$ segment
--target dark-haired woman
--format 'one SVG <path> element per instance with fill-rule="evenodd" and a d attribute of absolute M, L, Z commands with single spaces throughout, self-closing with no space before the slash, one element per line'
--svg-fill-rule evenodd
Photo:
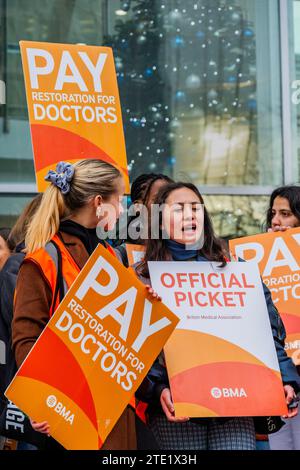
<path fill-rule="evenodd" d="M 268 231 L 272 232 L 285 231 L 291 228 L 300 227 L 300 186 L 283 186 L 274 190 L 270 198 L 269 208 L 267 214 L 267 225 Z M 275 450 L 300 450 L 300 413 L 296 417 L 290 420 L 286 420 L 286 424 L 282 427 L 280 431 L 269 436 L 270 449 Z M 300 369 L 300 363 L 296 364 L 299 373 Z"/>
<path fill-rule="evenodd" d="M 283 186 L 275 189 L 271 195 L 269 206 L 267 213 L 267 225 L 268 231 L 284 231 L 290 228 L 300 227 L 300 186 Z"/>
<path fill-rule="evenodd" d="M 190 421 L 188 417 L 175 418 L 173 405 L 168 378 L 162 353 L 149 372 L 138 391 L 138 397 L 149 403 L 148 413 L 150 426 L 161 449 L 204 450 L 252 450 L 256 449 L 254 423 L 252 417 L 224 418 L 207 418 Z M 163 187 L 159 192 L 154 202 L 163 208 L 160 223 L 160 239 L 148 239 L 146 246 L 146 252 L 144 261 L 135 266 L 136 273 L 145 284 L 150 284 L 147 261 L 218 261 L 225 266 L 227 257 L 221 242 L 214 234 L 213 227 L 201 196 L 195 185 L 184 183 L 174 183 Z M 294 395 L 294 388 L 298 390 L 296 370 L 292 362 L 286 355 L 284 348 L 284 329 L 279 330 L 278 325 L 280 320 L 267 289 L 265 292 L 272 330 L 282 375 L 287 402 L 291 401 Z"/>
<path fill-rule="evenodd" d="M 143 174 L 136 178 L 132 183 L 130 197 L 132 204 L 129 210 L 129 219 L 127 229 L 127 240 L 123 243 L 116 247 L 116 252 L 124 265 L 128 267 L 129 263 L 125 243 L 144 245 L 146 236 L 148 232 L 147 228 L 148 218 L 151 212 L 151 207 L 158 191 L 165 185 L 174 181 L 166 175 L 162 174 L 148 173 L 150 174 Z"/>
<path fill-rule="evenodd" d="M 152 204 L 160 188 L 167 183 L 171 183 L 172 179 L 166 175 L 162 174 L 148 173 L 150 174 L 143 174 L 136 178 L 133 182 L 131 188 L 131 200 L 133 204 L 140 203 L 147 206 Z"/>

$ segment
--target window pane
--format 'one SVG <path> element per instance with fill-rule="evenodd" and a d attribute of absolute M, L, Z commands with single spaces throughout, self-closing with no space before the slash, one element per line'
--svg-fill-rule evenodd
<path fill-rule="evenodd" d="M 35 196 L 21 196 L 1 195 L 0 200 L 0 227 L 9 227 L 11 228 L 14 224 L 17 218 L 25 207 L 31 200 Z"/>
<path fill-rule="evenodd" d="M 0 79 L 6 83 L 6 105 L 0 106 L 0 183 L 23 182 L 35 182 L 33 159 L 29 127 L 23 75 L 19 46 L 19 40 L 25 40 L 42 41 L 64 43 L 83 43 L 101 45 L 103 41 L 102 13 L 104 1 L 100 0 L 44 0 L 8 0 L 0 2 Z"/>
<path fill-rule="evenodd" d="M 113 45 L 119 79 L 128 159 L 132 179 L 142 172 L 162 171 L 177 178 L 187 176 L 199 185 L 277 185 L 282 183 L 282 150 L 279 50 L 278 1 L 270 0 L 141 0 L 122 1 L 116 0 L 11 0 L 1 2 L 0 80 L 6 81 L 7 104 L 0 106 L 0 182 L 34 182 L 33 164 L 21 63 L 18 43 L 20 39 L 27 40 L 93 44 L 97 45 L 108 44 Z"/>
<path fill-rule="evenodd" d="M 110 36 L 107 43 L 113 46 L 119 78 L 128 154 L 132 177 L 146 171 L 163 171 L 175 177 L 186 175 L 199 185 L 276 185 L 282 183 L 282 153 L 279 50 L 278 2 L 270 0 L 225 0 L 147 1 L 131 0 L 128 13 L 113 19 L 119 1 L 109 1 L 109 28 Z"/>
<path fill-rule="evenodd" d="M 226 239 L 240 237 L 257 234 L 265 231 L 266 221 L 266 214 L 270 197 L 262 196 L 225 196 L 218 195 L 216 196 L 204 196 L 205 204 L 212 218 L 215 231 L 218 235 Z"/>

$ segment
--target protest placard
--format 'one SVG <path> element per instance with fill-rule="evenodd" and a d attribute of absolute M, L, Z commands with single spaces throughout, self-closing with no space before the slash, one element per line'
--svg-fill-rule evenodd
<path fill-rule="evenodd" d="M 48 421 L 51 428 L 51 435 L 67 449 L 99 449 L 127 405 L 132 399 L 136 390 L 178 322 L 178 318 L 165 305 L 146 294 L 146 287 L 113 256 L 100 244 L 94 252 L 80 273 L 22 365 L 6 392 L 6 396 L 36 422 Z"/>
<path fill-rule="evenodd" d="M 131 266 L 138 262 L 142 261 L 145 255 L 145 246 L 136 244 L 130 244 L 126 243 L 126 248 L 128 259 L 129 266 Z"/>
<path fill-rule="evenodd" d="M 80 45 L 61 44 L 21 41 L 20 46 L 22 58 L 33 150 L 38 191 L 44 191 L 48 184 L 43 180 L 49 169 L 54 169 L 58 161 L 68 161 L 72 163 L 84 159 L 100 159 L 118 167 L 125 179 L 127 193 L 129 188 L 125 143 L 123 129 L 121 109 L 112 48 Z"/>
<path fill-rule="evenodd" d="M 296 228 L 285 231 L 287 232 L 268 233 L 236 239 L 230 241 L 230 249 L 233 255 L 242 259 L 257 262 L 263 281 L 270 290 L 272 295 L 272 299 L 279 312 L 285 326 L 287 334 L 286 343 L 287 354 L 291 357 L 296 365 L 300 365 L 300 310 L 299 306 L 300 296 L 300 229 Z"/>
<path fill-rule="evenodd" d="M 257 265 L 253 263 L 228 263 L 226 267 L 219 267 L 221 263 L 211 262 L 149 262 L 150 275 L 153 288 L 161 295 L 166 305 L 182 319 L 165 346 L 164 351 L 176 416 L 207 417 L 284 415 L 287 411 L 282 382 L 263 290 Z"/>

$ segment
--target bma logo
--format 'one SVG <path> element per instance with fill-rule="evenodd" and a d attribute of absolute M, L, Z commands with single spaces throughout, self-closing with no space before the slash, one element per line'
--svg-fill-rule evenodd
<path fill-rule="evenodd" d="M 223 397 L 224 398 L 242 398 L 247 397 L 247 395 L 244 389 L 245 388 L 221 388 L 215 387 L 211 389 L 211 394 L 213 398 L 218 399 Z"/>
<path fill-rule="evenodd" d="M 65 406 L 60 402 L 59 403 L 56 397 L 57 396 L 51 395 L 47 397 L 46 403 L 49 408 L 53 408 L 55 412 L 64 418 L 66 422 L 67 422 L 71 425 L 73 425 L 74 418 L 74 414 L 73 413 L 72 415 L 70 410 L 66 410 Z"/>

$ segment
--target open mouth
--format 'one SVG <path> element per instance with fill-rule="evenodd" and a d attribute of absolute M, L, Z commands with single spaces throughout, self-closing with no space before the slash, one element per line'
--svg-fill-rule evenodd
<path fill-rule="evenodd" d="M 182 228 L 182 231 L 185 233 L 195 233 L 197 231 L 197 227 L 196 224 L 190 224 L 192 225 L 188 225 Z"/>

